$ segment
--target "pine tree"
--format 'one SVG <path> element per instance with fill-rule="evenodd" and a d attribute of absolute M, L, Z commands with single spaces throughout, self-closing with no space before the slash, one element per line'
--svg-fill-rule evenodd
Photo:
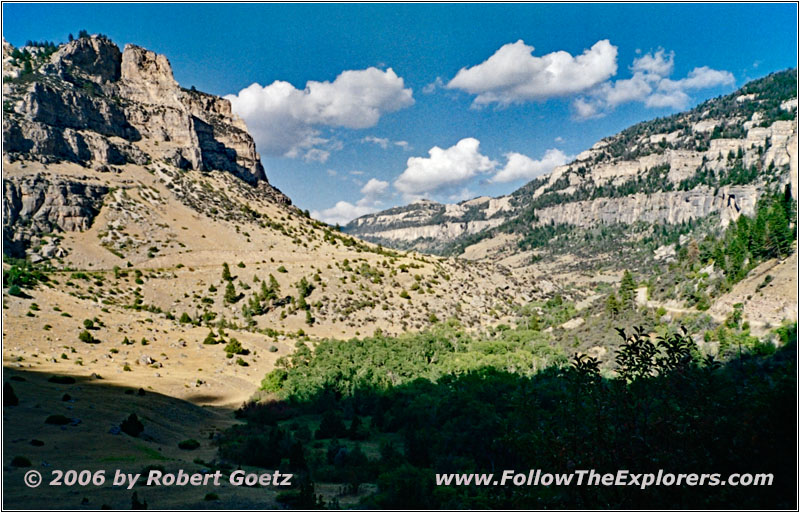
<path fill-rule="evenodd" d="M 229 304 L 235 303 L 239 298 L 235 289 L 233 282 L 229 281 L 226 287 L 224 297 L 224 301 Z"/>
<path fill-rule="evenodd" d="M 770 210 L 767 222 L 769 237 L 770 247 L 772 255 L 781 258 L 786 257 L 791 251 L 791 244 L 793 239 L 793 235 L 789 225 L 789 220 L 784 203 L 776 201 Z"/>
<path fill-rule="evenodd" d="M 629 308 L 633 306 L 634 292 L 636 284 L 630 271 L 626 270 L 621 281 L 619 291 L 621 306 L 624 308 Z"/>
<path fill-rule="evenodd" d="M 273 300 L 278 298 L 280 294 L 280 287 L 275 277 L 271 273 L 269 276 L 269 287 L 270 295 L 267 299 Z"/>
<path fill-rule="evenodd" d="M 225 281 L 230 281 L 233 279 L 232 278 L 228 264 L 226 261 L 223 265 L 222 279 Z"/>
<path fill-rule="evenodd" d="M 608 297 L 606 301 L 605 308 L 607 313 L 611 315 L 612 319 L 617 316 L 620 310 L 620 306 L 616 296 L 617 295 L 612 292 Z"/>

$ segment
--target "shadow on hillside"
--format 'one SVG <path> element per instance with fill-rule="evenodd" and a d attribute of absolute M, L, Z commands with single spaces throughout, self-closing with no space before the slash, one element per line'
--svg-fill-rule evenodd
<path fill-rule="evenodd" d="M 673 366 L 656 377 L 637 379 L 630 383 L 602 378 L 587 368 L 549 369 L 529 377 L 486 368 L 457 376 L 445 376 L 434 383 L 423 379 L 382 390 L 367 385 L 371 373 L 386 372 L 378 362 L 353 362 L 363 379 L 355 385 L 347 369 L 340 369 L 340 378 L 314 384 L 288 400 L 253 403 L 237 413 L 249 423 L 229 429 L 220 439 L 220 455 L 231 462 L 266 467 L 282 465 L 305 477 L 304 486 L 283 498 L 284 506 L 300 508 L 320 507 L 313 482 L 341 482 L 341 496 L 357 492 L 361 483 L 377 483 L 378 491 L 360 502 L 363 507 L 383 509 L 794 509 L 796 505 L 796 342 L 790 342 L 769 357 L 747 355 L 723 365 L 710 361 Z M 579 470 L 613 473 L 624 469 L 633 474 L 720 474 L 720 482 L 734 473 L 774 474 L 772 486 L 711 486 L 707 485 L 639 486 L 435 486 L 435 473 L 493 473 L 497 480 L 505 470 L 526 474 L 533 468 L 546 473 L 568 473 Z M 338 498 L 326 497 L 325 506 L 337 505 Z M 368 450 L 379 453 L 366 458 Z"/>
<path fill-rule="evenodd" d="M 162 465 L 169 471 L 199 472 L 205 468 L 195 460 L 212 461 L 218 452 L 210 437 L 229 427 L 234 421 L 232 409 L 202 406 L 154 392 L 144 389 L 113 385 L 102 380 L 83 376 L 56 375 L 4 366 L 3 449 L 3 507 L 14 509 L 99 509 L 103 506 L 130 510 L 132 491 L 109 485 L 115 470 L 138 474 L 149 465 Z M 137 487 L 140 496 L 159 508 L 207 508 L 202 496 L 210 490 Z M 46 486 L 53 469 L 68 470 L 106 470 L 106 486 Z M 136 438 L 120 431 L 119 427 L 133 413 L 142 424 L 143 430 Z M 42 473 L 47 480 L 38 489 L 24 487 L 23 475 L 34 468 Z M 188 439 L 198 440 L 201 447 L 192 451 L 181 450 L 177 443 Z M 12 405 L 9 385 L 18 404 Z"/>

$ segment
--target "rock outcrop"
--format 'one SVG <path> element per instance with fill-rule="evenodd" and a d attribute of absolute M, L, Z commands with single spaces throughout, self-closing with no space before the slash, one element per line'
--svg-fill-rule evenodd
<path fill-rule="evenodd" d="M 4 251 L 13 256 L 23 256 L 25 248 L 33 242 L 37 242 L 40 235 L 61 231 L 82 231 L 89 228 L 98 212 L 109 189 L 103 185 L 86 183 L 78 180 L 69 180 L 59 177 L 54 178 L 42 173 L 3 180 L 3 237 Z"/>
<path fill-rule="evenodd" d="M 233 114 L 228 100 L 194 90 L 182 89 L 175 80 L 168 58 L 134 45 L 127 45 L 122 53 L 113 42 L 103 36 L 82 37 L 49 51 L 39 47 L 25 47 L 22 53 L 3 41 L 3 157 L 5 162 L 24 161 L 32 174 L 8 176 L 4 179 L 4 211 L 3 236 L 8 252 L 19 255 L 45 232 L 86 230 L 100 209 L 106 189 L 92 184 L 91 177 L 50 177 L 47 172 L 36 172 L 53 163 L 73 162 L 96 172 L 115 171 L 124 172 L 124 165 L 152 166 L 157 163 L 185 170 L 227 172 L 250 184 L 261 198 L 288 205 L 290 200 L 269 184 L 254 143 L 242 119 Z"/>
<path fill-rule="evenodd" d="M 722 225 L 726 226 L 740 215 L 753 215 L 759 194 L 759 189 L 754 186 L 721 187 L 717 192 L 707 187 L 699 187 L 690 191 L 656 192 L 649 194 L 639 193 L 617 198 L 600 198 L 595 200 L 571 202 L 556 206 L 544 208 L 536 211 L 539 224 L 564 224 L 587 227 L 599 224 L 632 224 L 636 222 L 678 224 L 702 218 L 714 213 L 719 213 Z"/>
<path fill-rule="evenodd" d="M 121 53 L 113 42 L 101 36 L 78 38 L 62 46 L 29 75 L 8 81 L 4 87 L 4 123 L 3 138 L 8 159 L 22 158 L 50 162 L 67 160 L 87 166 L 130 163 L 143 164 L 153 161 L 167 161 L 183 169 L 227 171 L 252 184 L 267 180 L 259 155 L 243 121 L 232 113 L 229 101 L 215 96 L 181 88 L 175 80 L 167 57 L 130 44 Z"/>

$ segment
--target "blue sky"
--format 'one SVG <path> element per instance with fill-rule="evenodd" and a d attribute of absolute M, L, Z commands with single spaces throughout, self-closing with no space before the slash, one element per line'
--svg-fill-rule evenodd
<path fill-rule="evenodd" d="M 297 205 L 331 222 L 425 197 L 445 201 L 508 193 L 605 137 L 636 122 L 677 112 L 774 71 L 797 66 L 797 5 L 793 4 L 235 4 L 3 4 L 3 37 L 16 46 L 29 39 L 63 41 L 81 29 L 108 35 L 121 47 L 129 41 L 168 56 L 177 80 L 184 86 L 231 97 L 235 110 L 243 116 L 254 134 L 270 181 L 289 195 Z"/>

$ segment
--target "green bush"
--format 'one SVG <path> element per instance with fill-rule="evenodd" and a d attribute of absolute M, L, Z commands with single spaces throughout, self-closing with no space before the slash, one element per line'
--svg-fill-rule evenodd
<path fill-rule="evenodd" d="M 90 344 L 96 344 L 100 342 L 100 340 L 95 338 L 90 332 L 86 330 L 82 330 L 79 335 L 78 337 L 80 341 Z"/>
<path fill-rule="evenodd" d="M 28 467 L 32 466 L 32 465 L 31 461 L 27 458 L 22 456 L 16 456 L 12 459 L 11 464 L 11 466 L 16 467 Z"/>
<path fill-rule="evenodd" d="M 120 428 L 123 432 L 133 437 L 138 437 L 144 430 L 144 426 L 135 413 L 133 413 L 121 423 Z"/>
<path fill-rule="evenodd" d="M 196 440 L 192 439 L 188 439 L 182 441 L 178 443 L 178 447 L 183 450 L 195 450 L 199 448 L 201 444 Z"/>
<path fill-rule="evenodd" d="M 58 414 L 54 414 L 56 415 L 51 415 L 46 418 L 45 421 L 46 424 L 57 425 L 61 426 L 69 424 L 72 421 L 68 417 Z"/>

